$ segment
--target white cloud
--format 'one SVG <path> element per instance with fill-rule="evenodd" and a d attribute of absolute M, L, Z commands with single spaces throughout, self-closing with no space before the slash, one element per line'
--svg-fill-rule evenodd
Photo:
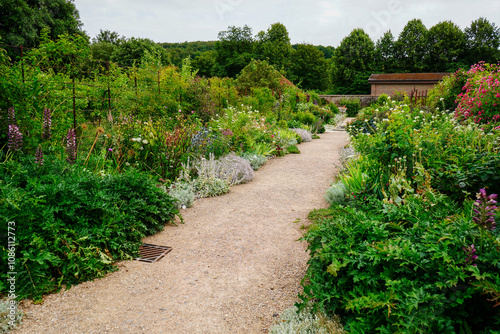
<path fill-rule="evenodd" d="M 149 38 L 158 42 L 175 42 L 205 40 L 216 40 L 219 31 L 226 30 L 229 25 L 242 26 L 246 24 L 253 29 L 254 34 L 267 29 L 272 23 L 281 22 L 287 27 L 292 43 L 306 43 L 337 46 L 343 38 L 356 28 L 364 28 L 375 42 L 385 31 L 390 29 L 396 38 L 408 21 L 414 18 L 420 18 L 428 28 L 441 21 L 450 20 L 463 28 L 469 26 L 472 21 L 480 17 L 484 17 L 500 26 L 500 1 L 478 0 L 474 2 L 467 0 L 421 0 L 414 2 L 403 0 L 385 0 L 381 1 L 363 0 L 312 0 L 308 1 L 292 0 L 268 0 L 264 1 L 234 0 L 74 0 L 85 29 L 92 38 L 102 29 L 116 31 L 123 36 Z M 395 3 L 399 3 L 399 11 L 390 10 Z"/>

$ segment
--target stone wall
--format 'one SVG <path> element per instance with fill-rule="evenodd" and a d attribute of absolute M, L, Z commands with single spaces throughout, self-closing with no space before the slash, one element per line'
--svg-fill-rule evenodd
<path fill-rule="evenodd" d="M 340 100 L 344 98 L 351 99 L 359 99 L 361 103 L 361 106 L 364 107 L 369 106 L 370 104 L 378 99 L 378 96 L 370 95 L 320 95 L 320 97 L 331 103 L 338 105 L 336 106 L 340 106 Z"/>

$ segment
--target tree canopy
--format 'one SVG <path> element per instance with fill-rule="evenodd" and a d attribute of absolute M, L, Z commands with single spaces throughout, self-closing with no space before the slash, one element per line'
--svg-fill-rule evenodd
<path fill-rule="evenodd" d="M 48 29 L 49 35 L 51 39 L 56 39 L 59 35 L 68 34 L 84 34 L 81 29 L 82 25 L 80 20 L 79 13 L 73 1 L 69 0 L 1 0 L 0 5 L 0 35 L 3 43 L 17 46 L 22 45 L 26 47 L 37 47 L 40 43 L 40 39 L 41 33 L 44 28 Z"/>

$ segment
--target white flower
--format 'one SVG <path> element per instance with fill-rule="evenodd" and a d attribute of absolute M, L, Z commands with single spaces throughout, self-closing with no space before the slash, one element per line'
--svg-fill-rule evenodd
<path fill-rule="evenodd" d="M 148 142 L 145 138 L 144 140 L 142 140 L 143 145 L 144 144 L 148 144 Z"/>
<path fill-rule="evenodd" d="M 186 209 L 186 205 L 182 205 L 182 209 Z"/>
<path fill-rule="evenodd" d="M 440 101 L 443 101 L 445 99 L 442 97 L 441 96 Z"/>
<path fill-rule="evenodd" d="M 144 148 L 145 147 L 141 146 L 140 150 L 144 150 Z"/>

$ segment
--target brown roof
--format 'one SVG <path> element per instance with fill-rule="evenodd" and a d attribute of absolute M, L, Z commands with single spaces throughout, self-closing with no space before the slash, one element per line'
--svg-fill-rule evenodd
<path fill-rule="evenodd" d="M 441 80 L 446 76 L 450 75 L 452 73 L 385 73 L 383 74 L 372 74 L 368 80 L 371 83 L 402 83 L 409 82 L 436 83 Z"/>

